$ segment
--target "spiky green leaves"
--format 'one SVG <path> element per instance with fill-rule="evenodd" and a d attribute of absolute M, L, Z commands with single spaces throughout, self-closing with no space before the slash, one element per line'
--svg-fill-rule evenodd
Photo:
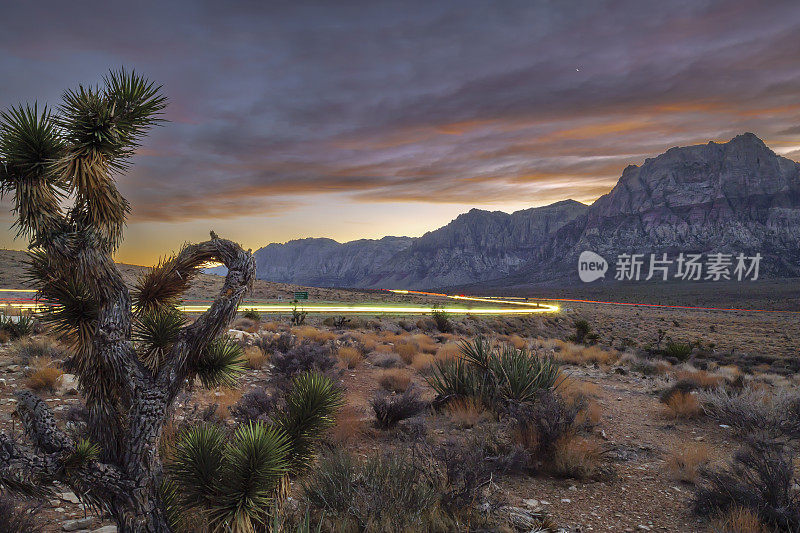
<path fill-rule="evenodd" d="M 181 295 L 186 291 L 201 265 L 213 258 L 217 250 L 201 245 L 188 245 L 183 248 L 179 254 L 162 260 L 137 279 L 132 295 L 134 305 L 140 312 L 165 306 L 172 306 L 176 305 Z"/>
<path fill-rule="evenodd" d="M 91 337 L 94 332 L 99 311 L 99 305 L 88 284 L 76 276 L 67 276 L 52 264 L 49 258 L 43 251 L 29 252 L 28 261 L 28 279 L 39 287 L 38 298 L 49 305 L 39 313 L 40 319 L 51 326 L 60 337 L 75 346 L 80 345 L 87 349 L 91 342 Z"/>
<path fill-rule="evenodd" d="M 185 317 L 178 309 L 168 307 L 146 311 L 140 314 L 137 319 L 134 326 L 133 337 L 141 361 L 154 372 L 160 368 L 166 356 L 179 336 L 185 323 Z"/>
<path fill-rule="evenodd" d="M 202 515 L 210 531 L 250 532 L 266 526 L 269 513 L 275 501 L 282 479 L 288 474 L 297 473 L 309 467 L 322 432 L 333 424 L 336 412 L 341 404 L 343 396 L 331 380 L 319 374 L 307 373 L 295 379 L 285 410 L 278 416 L 274 426 L 250 422 L 239 427 L 230 439 L 225 429 L 215 425 L 203 424 L 187 429 L 179 436 L 165 468 L 166 480 L 162 491 L 173 523 L 186 523 L 187 517 Z"/>
<path fill-rule="evenodd" d="M 318 373 L 308 372 L 294 378 L 291 391 L 286 399 L 286 409 L 276 417 L 276 424 L 286 432 L 292 443 L 290 458 L 293 470 L 303 470 L 309 466 L 314 456 L 315 447 L 323 432 L 335 423 L 335 416 L 343 401 L 343 394 L 330 379 Z"/>
<path fill-rule="evenodd" d="M 100 454 L 100 447 L 86 439 L 80 439 L 75 445 L 74 449 L 65 456 L 63 460 L 64 468 L 68 471 L 80 468 L 97 459 Z"/>
<path fill-rule="evenodd" d="M 210 342 L 200 355 L 194 365 L 193 370 L 204 387 L 209 388 L 221 386 L 235 386 L 238 378 L 244 371 L 245 367 L 242 348 L 228 337 L 223 337 Z"/>
<path fill-rule="evenodd" d="M 121 70 L 104 78 L 104 86 L 95 88 L 80 86 L 76 89 L 65 91 L 56 121 L 67 143 L 63 156 L 59 160 L 56 171 L 76 196 L 72 216 L 73 222 L 81 227 L 93 229 L 109 247 L 114 248 L 119 241 L 129 206 L 113 183 L 112 172 L 124 170 L 141 137 L 150 126 L 159 122 L 158 116 L 165 107 L 166 99 L 160 93 L 160 88 L 139 75 Z"/>
<path fill-rule="evenodd" d="M 248 424 L 239 427 L 229 442 L 223 428 L 208 424 L 204 424 L 188 429 L 179 436 L 171 459 L 165 466 L 170 485 L 174 486 L 170 499 L 178 508 L 178 515 L 200 513 L 205 516 L 212 531 L 253 531 L 256 524 L 265 525 L 277 486 L 288 470 L 289 441 L 285 433 L 277 428 L 259 424 Z"/>
<path fill-rule="evenodd" d="M 63 192 L 52 172 L 54 162 L 60 157 L 63 149 L 62 139 L 49 110 L 45 106 L 40 113 L 36 104 L 32 106 L 13 107 L 0 113 L 0 192 L 14 191 L 14 209 L 18 218 L 17 223 L 20 235 L 32 237 L 52 227 L 60 212 L 59 202 L 63 196 Z"/>
<path fill-rule="evenodd" d="M 70 144 L 71 151 L 90 160 L 99 156 L 109 168 L 120 170 L 125 169 L 125 159 L 129 157 L 148 128 L 162 121 L 159 117 L 166 105 L 166 98 L 160 93 L 161 87 L 136 74 L 122 70 L 112 71 L 103 80 L 103 87 L 89 87 L 79 86 L 78 89 L 65 91 L 59 111 L 58 122 Z M 78 187 L 91 185 L 92 174 L 74 175 L 77 181 L 73 184 Z"/>
<path fill-rule="evenodd" d="M 448 360 L 436 363 L 432 374 L 427 378 L 428 382 L 437 393 L 441 402 L 458 397 L 474 397 L 479 399 L 486 405 L 500 408 L 507 402 L 525 402 L 532 401 L 540 390 L 557 388 L 561 379 L 560 365 L 551 357 L 544 357 L 524 349 L 520 350 L 508 345 L 500 347 L 493 345 L 482 338 L 478 338 L 471 342 L 464 342 L 461 346 L 461 357 L 455 360 Z"/>

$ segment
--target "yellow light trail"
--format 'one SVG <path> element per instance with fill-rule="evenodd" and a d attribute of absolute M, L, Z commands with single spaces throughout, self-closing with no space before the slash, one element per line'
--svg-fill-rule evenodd
<path fill-rule="evenodd" d="M 440 311 L 453 314 L 472 314 L 476 315 L 509 314 L 528 314 L 556 312 L 560 309 L 555 305 L 541 304 L 540 307 L 508 308 L 500 307 L 475 308 L 459 307 L 444 307 L 440 308 L 428 307 L 411 307 L 399 305 L 395 306 L 386 305 L 382 306 L 353 306 L 331 305 L 319 305 L 297 306 L 298 310 L 311 313 L 352 313 L 369 314 L 380 313 L 403 314 L 429 314 L 435 311 Z M 241 309 L 278 313 L 283 312 L 291 312 L 295 307 L 291 305 L 267 304 L 245 304 L 240 305 Z M 193 313 L 203 312 L 208 309 L 208 305 L 193 305 L 182 305 L 178 308 L 184 312 Z"/>
<path fill-rule="evenodd" d="M 452 314 L 495 315 L 521 315 L 559 312 L 559 306 L 548 304 L 538 304 L 464 296 L 453 296 L 430 293 L 424 293 L 429 295 L 444 296 L 452 299 L 491 303 L 495 306 L 473 308 L 456 306 L 441 307 L 413 306 L 400 304 L 394 305 L 357 305 L 325 304 L 297 305 L 297 309 L 308 313 L 367 314 L 430 314 L 435 311 L 440 311 Z M 238 308 L 248 310 L 270 313 L 288 313 L 295 309 L 295 304 L 263 304 L 244 302 Z M 5 303 L 5 307 L 21 311 L 37 311 L 50 307 L 46 302 L 24 301 L 17 300 Z M 181 311 L 189 313 L 200 313 L 209 309 L 210 304 L 187 304 L 178 307 Z M 389 292 L 400 294 L 416 293 L 413 291 L 394 290 Z M 8 289 L 3 289 L 4 292 L 28 292 Z M 510 305 L 508 307 L 497 307 L 497 303 Z"/>

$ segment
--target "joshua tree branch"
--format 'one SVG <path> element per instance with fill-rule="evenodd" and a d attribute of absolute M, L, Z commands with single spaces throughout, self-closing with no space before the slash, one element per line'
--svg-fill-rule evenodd
<path fill-rule="evenodd" d="M 242 249 L 237 243 L 219 238 L 212 232 L 212 240 L 185 248 L 183 252 L 196 254 L 208 260 L 216 260 L 221 262 L 229 269 L 220 293 L 209 309 L 190 325 L 185 328 L 181 337 L 174 345 L 157 379 L 159 384 L 168 388 L 172 397 L 177 393 L 188 373 L 192 358 L 198 356 L 209 342 L 221 334 L 235 316 L 239 304 L 244 296 L 251 288 L 256 275 L 256 265 L 251 253 Z"/>
<path fill-rule="evenodd" d="M 52 412 L 44 401 L 30 391 L 22 391 L 16 394 L 18 401 L 16 412 L 23 425 L 25 432 L 37 448 L 46 453 L 52 453 L 72 450 L 74 446 L 72 439 L 65 433 L 58 428 Z"/>

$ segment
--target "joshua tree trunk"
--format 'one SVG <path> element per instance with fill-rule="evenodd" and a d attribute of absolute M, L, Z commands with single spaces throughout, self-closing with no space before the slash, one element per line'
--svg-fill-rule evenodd
<path fill-rule="evenodd" d="M 124 409 L 117 409 L 112 416 L 105 414 L 93 418 L 99 421 L 120 418 L 106 427 L 95 427 L 92 432 L 101 436 L 101 461 L 93 460 L 71 466 L 75 459 L 76 442 L 57 428 L 52 412 L 44 401 L 27 391 L 19 393 L 17 413 L 33 446 L 25 447 L 0 434 L 0 476 L 7 484 L 15 479 L 43 486 L 57 480 L 69 486 L 81 497 L 110 511 L 117 522 L 121 532 L 165 532 L 169 530 L 160 496 L 161 470 L 158 448 L 163 426 L 177 394 L 183 386 L 191 370 L 191 362 L 208 343 L 221 333 L 234 316 L 238 305 L 255 276 L 255 264 L 251 255 L 231 241 L 214 238 L 209 241 L 185 248 L 176 258 L 160 267 L 165 270 L 175 265 L 198 265 L 210 260 L 217 260 L 225 264 L 229 270 L 221 293 L 208 311 L 187 327 L 169 352 L 160 370 L 154 374 L 140 362 L 130 341 L 131 305 L 127 287 L 118 284 L 113 298 L 102 306 L 94 348 L 104 364 L 119 378 L 116 385 L 124 390 Z M 116 265 L 108 262 L 106 269 L 121 281 Z M 103 405 L 91 406 L 100 411 Z M 80 376 L 83 381 L 92 376 Z"/>
<path fill-rule="evenodd" d="M 16 413 L 30 442 L 26 444 L 0 434 L 0 488 L 21 492 L 41 492 L 55 480 L 69 486 L 84 501 L 110 511 L 122 532 L 169 532 L 162 492 L 162 469 L 158 448 L 164 423 L 180 390 L 200 373 L 226 372 L 223 364 L 209 370 L 202 360 L 211 342 L 225 331 L 256 275 L 253 257 L 234 242 L 218 238 L 212 231 L 210 241 L 184 247 L 179 254 L 161 263 L 140 279 L 132 296 L 112 258 L 120 240 L 129 206 L 114 185 L 113 173 L 124 170 L 143 133 L 156 122 L 166 102 L 158 87 L 133 73 L 112 71 L 102 88 L 83 88 L 66 92 L 57 116 L 33 107 L 11 108 L 0 116 L 0 192 L 12 194 L 19 232 L 30 240 L 31 277 L 39 290 L 39 296 L 53 305 L 43 318 L 70 344 L 72 364 L 89 411 L 89 440 L 77 441 L 59 429 L 47 404 L 29 391 L 19 393 Z M 219 261 L 229 268 L 222 290 L 207 312 L 178 330 L 155 364 L 145 365 L 132 338 L 132 324 L 150 311 L 173 310 L 199 268 L 208 261 Z M 75 201 L 68 211 L 61 209 L 67 197 Z"/>

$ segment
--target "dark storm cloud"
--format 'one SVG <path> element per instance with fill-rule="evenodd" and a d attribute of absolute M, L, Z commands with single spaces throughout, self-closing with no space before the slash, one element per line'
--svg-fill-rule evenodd
<path fill-rule="evenodd" d="M 532 203 L 571 197 L 589 201 L 610 188 L 624 167 L 678 144 L 723 140 L 743 131 L 754 131 L 775 148 L 790 152 L 800 146 L 800 4 L 793 2 L 717 1 L 627 2 L 485 2 L 460 0 L 451 2 L 300 2 L 22 3 L 4 6 L 5 29 L 0 34 L 0 105 L 26 100 L 56 101 L 63 88 L 97 79 L 108 68 L 126 64 L 161 82 L 171 101 L 168 124 L 151 135 L 122 187 L 134 205 L 134 220 L 187 220 L 261 213 L 289 208 L 313 194 L 349 192 L 363 201 L 494 202 L 529 199 Z"/>

